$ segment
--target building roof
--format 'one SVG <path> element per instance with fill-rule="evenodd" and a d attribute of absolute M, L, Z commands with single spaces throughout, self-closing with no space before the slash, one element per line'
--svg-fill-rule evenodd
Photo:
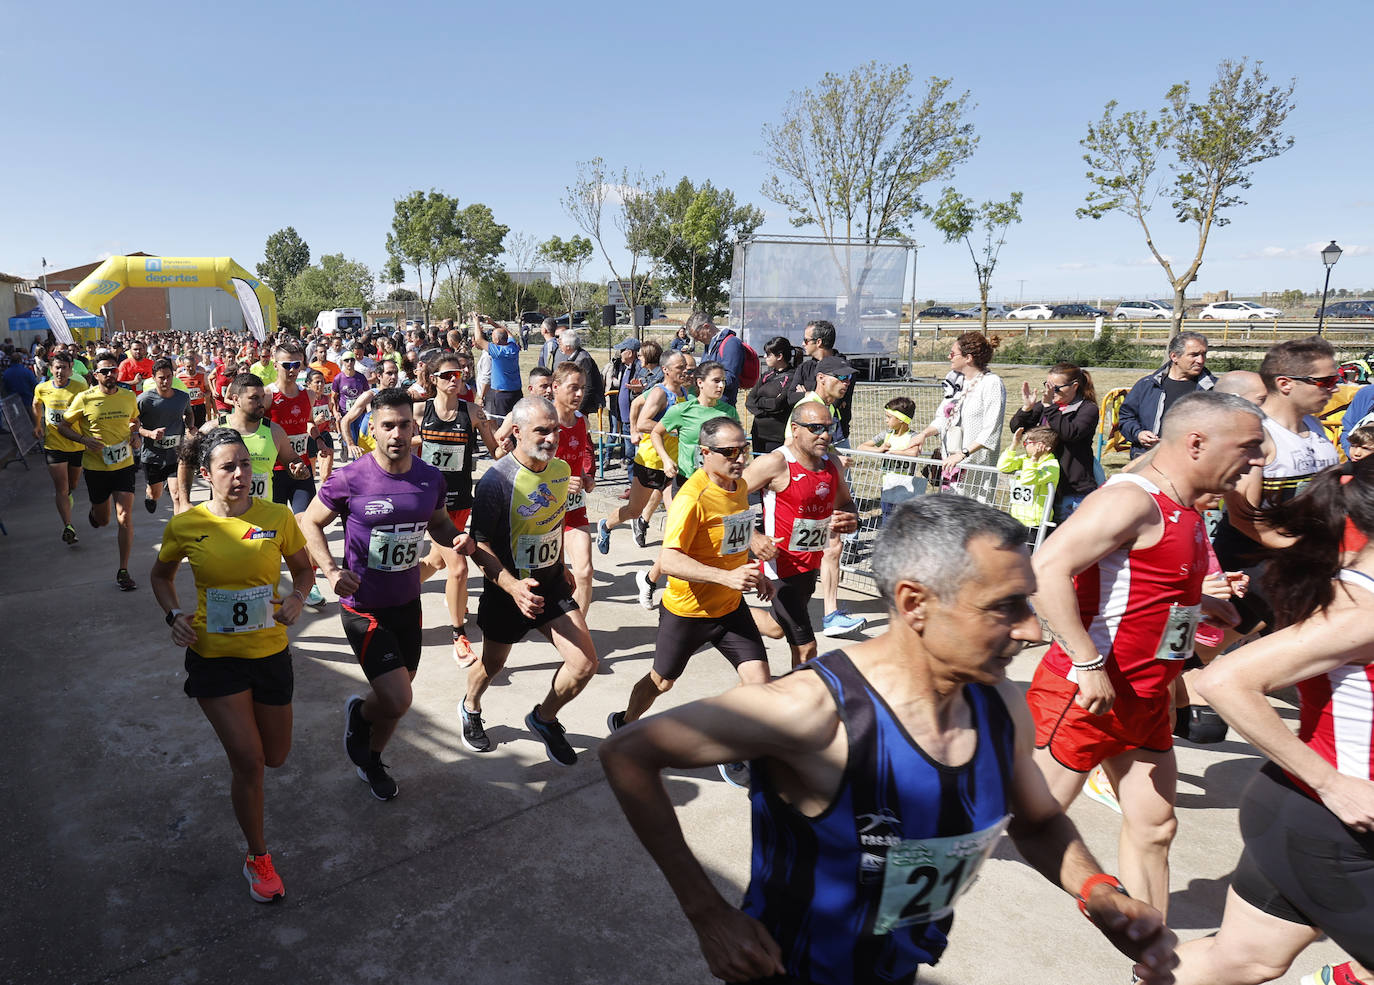
<path fill-rule="evenodd" d="M 51 279 L 65 281 L 70 280 L 73 284 L 77 283 L 99 266 L 104 261 L 102 259 L 86 264 L 80 265 L 62 270 L 50 271 L 46 272 L 46 276 Z M 123 255 L 134 256 L 156 256 L 159 254 L 150 254 L 142 252 L 135 252 Z"/>

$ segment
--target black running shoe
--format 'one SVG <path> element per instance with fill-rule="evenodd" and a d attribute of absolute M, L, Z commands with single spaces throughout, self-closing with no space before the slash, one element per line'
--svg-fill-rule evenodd
<path fill-rule="evenodd" d="M 648 523 L 639 517 L 634 517 L 631 521 L 632 535 L 634 542 L 638 547 L 643 548 L 646 546 L 646 538 L 648 527 Z"/>
<path fill-rule="evenodd" d="M 147 512 L 151 514 L 156 513 L 158 501 L 150 498 L 144 497 L 144 505 Z"/>
<path fill-rule="evenodd" d="M 388 801 L 395 798 L 399 793 L 398 783 L 388 774 L 386 765 L 378 759 L 365 767 L 357 767 L 357 776 L 369 785 L 372 794 L 377 800 Z"/>
<path fill-rule="evenodd" d="M 71 524 L 66 524 L 63 529 L 62 536 L 62 541 L 69 546 L 78 542 L 78 538 L 76 530 Z"/>
<path fill-rule="evenodd" d="M 466 747 L 476 752 L 483 753 L 489 751 L 492 747 L 492 743 L 484 728 L 480 713 L 468 711 L 465 707 L 465 702 L 460 701 L 458 708 L 461 721 L 461 740 Z"/>
<path fill-rule="evenodd" d="M 361 712 L 364 699 L 357 695 L 352 695 L 346 700 L 344 743 L 346 753 L 353 764 L 361 770 L 370 765 L 372 760 L 370 747 L 371 725 L 363 717 Z"/>
<path fill-rule="evenodd" d="M 537 706 L 525 718 L 525 723 L 545 744 L 548 757 L 551 761 L 564 766 L 576 765 L 577 755 L 565 737 L 565 729 L 558 721 L 544 722 L 538 717 Z"/>
<path fill-rule="evenodd" d="M 607 728 L 610 733 L 614 733 L 625 726 L 625 711 L 617 711 L 611 713 L 607 719 Z"/>
<path fill-rule="evenodd" d="M 119 589 L 126 592 L 135 590 L 137 586 L 127 569 L 122 568 L 117 571 L 116 579 Z"/>

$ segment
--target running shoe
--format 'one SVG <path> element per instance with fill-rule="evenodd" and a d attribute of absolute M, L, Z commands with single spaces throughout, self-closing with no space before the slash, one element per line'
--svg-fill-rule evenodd
<path fill-rule="evenodd" d="M 319 585 L 312 585 L 310 590 L 305 597 L 306 604 L 313 606 L 321 605 L 324 601 L 324 598 L 318 586 Z"/>
<path fill-rule="evenodd" d="M 748 762 L 737 761 L 718 765 L 718 769 L 721 775 L 726 782 L 743 789 L 748 789 L 751 777 L 751 771 Z"/>
<path fill-rule="evenodd" d="M 538 717 L 537 706 L 525 718 L 525 725 L 543 741 L 550 761 L 566 766 L 573 766 L 577 761 L 577 755 L 565 737 L 565 729 L 559 721 L 546 722 Z"/>
<path fill-rule="evenodd" d="M 88 521 L 92 528 L 98 528 L 99 524 L 96 520 L 93 509 L 88 510 Z"/>
<path fill-rule="evenodd" d="M 635 517 L 631 520 L 632 536 L 637 547 L 644 548 L 646 545 L 646 537 L 648 529 L 648 523 L 639 517 Z"/>
<path fill-rule="evenodd" d="M 284 885 L 274 868 L 270 852 L 259 855 L 247 854 L 242 872 L 249 883 L 251 899 L 261 903 L 270 903 L 285 896 Z"/>
<path fill-rule="evenodd" d="M 137 586 L 127 569 L 122 568 L 117 571 L 116 579 L 119 589 L 126 592 L 135 590 Z"/>
<path fill-rule="evenodd" d="M 866 627 L 867 623 L 866 618 L 851 615 L 843 610 L 838 609 L 824 616 L 822 634 L 828 637 L 836 637 L 859 631 Z"/>
<path fill-rule="evenodd" d="M 481 753 L 489 751 L 492 747 L 492 743 L 485 730 L 480 712 L 471 712 L 466 709 L 464 701 L 460 701 L 458 708 L 461 722 L 461 739 L 464 745 L 473 751 Z"/>
<path fill-rule="evenodd" d="M 156 513 L 157 507 L 157 500 L 145 497 L 144 502 L 145 509 L 148 513 L 152 514 Z"/>
<path fill-rule="evenodd" d="M 630 497 L 630 491 L 627 487 L 627 489 L 621 492 L 618 497 L 621 500 L 628 500 Z"/>
<path fill-rule="evenodd" d="M 638 601 L 642 608 L 651 611 L 654 607 L 654 598 L 655 584 L 649 580 L 648 569 L 635 572 L 634 577 L 638 592 Z"/>
<path fill-rule="evenodd" d="M 1111 783 L 1101 766 L 1097 766 L 1090 772 L 1082 792 L 1090 799 L 1102 804 L 1119 814 L 1123 813 Z"/>
<path fill-rule="evenodd" d="M 72 524 L 65 524 L 63 530 L 62 535 L 62 539 L 65 544 L 70 545 L 74 544 L 78 542 L 78 538 L 76 530 Z"/>
<path fill-rule="evenodd" d="M 453 648 L 455 661 L 460 668 L 466 668 L 472 665 L 476 660 L 477 656 L 465 634 L 459 633 L 453 636 Z"/>
<path fill-rule="evenodd" d="M 610 531 L 604 517 L 598 521 L 596 545 L 599 552 L 604 555 L 608 554 L 610 543 Z"/>
<path fill-rule="evenodd" d="M 622 711 L 615 711 L 610 714 L 607 719 L 607 727 L 609 732 L 613 733 L 624 727 L 626 723 L 624 717 L 626 712 Z"/>
<path fill-rule="evenodd" d="M 1300 985 L 1356 985 L 1360 980 L 1354 977 L 1348 961 L 1338 965 L 1325 965 L 1316 971 L 1300 979 Z"/>
<path fill-rule="evenodd" d="M 372 795 L 377 799 L 384 802 L 395 798 L 399 791 L 398 785 L 387 771 L 388 767 L 377 757 L 366 767 L 357 767 L 357 774 L 361 780 L 369 784 Z"/>
<path fill-rule="evenodd" d="M 361 768 L 371 763 L 370 741 L 371 737 L 371 725 L 362 716 L 363 697 L 353 694 L 346 700 L 344 743 L 347 756 L 356 767 Z"/>

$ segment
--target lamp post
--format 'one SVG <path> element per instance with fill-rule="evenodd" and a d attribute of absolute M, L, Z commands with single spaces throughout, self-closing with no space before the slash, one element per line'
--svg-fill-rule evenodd
<path fill-rule="evenodd" d="M 1326 305 L 1331 269 L 1338 260 L 1342 253 L 1342 251 L 1333 239 L 1327 247 L 1322 250 L 1320 255 L 1326 270 L 1325 280 L 1319 317 L 1318 336 L 1322 336 L 1326 311 Z"/>

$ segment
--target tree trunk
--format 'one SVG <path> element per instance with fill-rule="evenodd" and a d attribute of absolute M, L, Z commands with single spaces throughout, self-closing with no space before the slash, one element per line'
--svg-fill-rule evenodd
<path fill-rule="evenodd" d="M 987 301 L 989 292 L 989 284 L 980 281 L 980 291 L 981 309 L 980 313 L 981 325 L 980 331 L 986 336 L 988 325 L 988 305 Z"/>
<path fill-rule="evenodd" d="M 1176 284 L 1174 288 L 1174 304 L 1171 331 L 1171 339 L 1181 333 L 1185 310 L 1185 297 L 1186 285 L 1180 286 Z"/>

